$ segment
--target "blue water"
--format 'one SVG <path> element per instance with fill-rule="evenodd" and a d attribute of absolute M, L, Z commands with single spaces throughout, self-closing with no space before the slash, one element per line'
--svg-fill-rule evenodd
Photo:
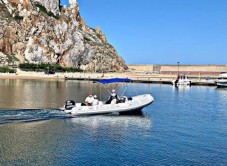
<path fill-rule="evenodd" d="M 0 165 L 207 165 L 227 165 L 227 90 L 213 87 L 205 87 L 195 86 L 188 88 L 182 88 L 178 89 L 168 85 L 136 84 L 131 84 L 127 91 L 128 96 L 134 94 L 136 89 L 138 93 L 146 93 L 151 92 L 155 99 L 153 103 L 142 110 L 143 116 L 119 116 L 115 115 L 107 116 L 75 117 L 65 114 L 57 109 L 5 110 L 0 110 Z"/>

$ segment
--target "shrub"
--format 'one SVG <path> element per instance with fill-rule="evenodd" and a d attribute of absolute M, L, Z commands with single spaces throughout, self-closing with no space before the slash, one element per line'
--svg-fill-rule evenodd
<path fill-rule="evenodd" d="M 15 70 L 13 69 L 11 69 L 7 67 L 0 67 L 0 73 L 15 73 Z"/>
<path fill-rule="evenodd" d="M 29 63 L 22 63 L 24 64 L 19 64 L 19 68 L 24 71 L 45 71 L 50 70 L 48 71 L 63 72 L 82 72 L 83 70 L 79 69 L 81 68 L 73 67 L 63 67 L 58 64 L 49 64 L 43 63 L 39 64 Z"/>

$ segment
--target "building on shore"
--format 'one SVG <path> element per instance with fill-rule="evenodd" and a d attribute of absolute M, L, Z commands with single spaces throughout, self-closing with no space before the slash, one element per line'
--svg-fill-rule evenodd
<path fill-rule="evenodd" d="M 139 72 L 151 73 L 156 74 L 154 73 L 159 73 L 165 75 L 175 75 L 179 72 L 178 71 L 182 74 L 192 75 L 199 76 L 216 76 L 220 74 L 221 73 L 227 72 L 227 65 L 181 65 L 183 64 L 175 65 L 160 65 L 148 64 L 144 65 L 136 64 L 131 64 L 133 65 L 128 65 L 130 71 Z"/>

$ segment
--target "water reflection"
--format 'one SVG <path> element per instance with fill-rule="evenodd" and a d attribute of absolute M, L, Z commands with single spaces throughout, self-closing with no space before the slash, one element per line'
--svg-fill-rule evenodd
<path fill-rule="evenodd" d="M 121 128 L 121 131 L 127 131 L 129 128 L 134 127 L 139 128 L 142 130 L 147 130 L 151 129 L 152 125 L 152 121 L 151 118 L 147 118 L 142 116 L 94 116 L 90 117 L 83 117 L 68 119 L 66 120 L 71 122 L 76 126 L 82 126 L 86 128 L 91 129 L 92 132 L 95 132 L 104 126 L 110 128 Z"/>
<path fill-rule="evenodd" d="M 34 165 L 35 162 L 38 165 L 67 165 L 67 163 L 72 164 L 76 162 L 78 157 L 82 157 L 87 155 L 87 148 L 92 149 L 94 146 L 98 148 L 102 147 L 103 141 L 108 145 L 105 149 L 109 147 L 109 146 L 120 147 L 124 146 L 125 142 L 123 142 L 129 138 L 137 137 L 137 135 L 148 136 L 151 128 L 152 128 L 152 122 L 150 118 L 138 116 L 129 116 L 131 117 L 123 116 L 95 116 L 91 117 L 80 117 L 63 119 L 53 119 L 46 121 L 41 121 L 29 123 L 16 123 L 0 125 L 0 165 Z M 134 139 L 129 139 L 132 141 L 137 141 Z M 90 150 L 90 154 L 94 151 Z"/>
<path fill-rule="evenodd" d="M 40 165 L 56 165 L 57 156 L 56 158 L 57 153 L 54 153 L 55 149 L 57 151 L 59 146 L 58 145 L 58 139 L 57 134 L 64 134 L 65 126 L 63 125 L 56 125 L 56 121 L 39 121 L 41 122 L 29 123 L 22 123 L 18 124 L 16 123 L 9 125 L 4 125 L 0 126 L 0 150 L 1 148 L 0 155 L 0 165 Z"/>
<path fill-rule="evenodd" d="M 221 93 L 227 93 L 227 88 L 216 88 L 217 91 Z"/>
<path fill-rule="evenodd" d="M 82 81 L 46 80 L 26 80 L 0 79 L 0 109 L 43 109 L 58 108 L 62 106 L 66 100 L 74 100 L 77 102 L 84 102 L 85 99 L 90 91 L 91 91 L 98 96 L 99 100 L 107 100 L 109 95 L 107 90 L 101 85 L 90 81 Z M 151 93 L 151 84 L 145 84 L 141 86 L 141 84 L 128 84 L 128 89 L 124 95 L 132 96 L 138 94 L 147 93 Z M 124 89 L 126 84 L 122 83 L 117 86 L 118 95 L 123 95 Z M 116 85 L 109 85 L 108 89 L 116 88 Z"/>
<path fill-rule="evenodd" d="M 172 86 L 174 91 L 176 91 L 176 90 L 180 92 L 185 92 L 190 91 L 191 87 L 192 86 Z"/>
<path fill-rule="evenodd" d="M 0 108 L 5 109 L 30 109 L 51 108 L 57 108 L 56 102 L 61 100 L 65 95 L 66 97 L 66 90 L 65 81 L 61 81 L 39 80 L 0 80 Z"/>
<path fill-rule="evenodd" d="M 139 165 L 221 165 L 227 165 L 226 155 L 227 97 L 227 91 L 224 89 L 215 89 L 215 87 L 193 86 L 189 88 L 177 89 L 169 85 L 149 84 L 129 84 L 126 94 L 132 95 L 136 93 L 152 93 L 156 101 L 142 110 L 145 116 L 103 116 L 81 117 L 71 117 L 56 109 L 37 109 L 43 107 L 47 108 L 61 106 L 66 99 L 74 99 L 77 101 L 83 100 L 92 86 L 91 82 L 83 81 L 40 81 L 12 80 L 0 81 L 0 108 L 34 107 L 36 110 L 4 110 L 0 111 L 0 157 L 0 165 Z M 92 87 L 93 92 L 98 93 L 100 86 Z M 29 104 L 29 100 L 33 101 L 32 105 Z"/>
<path fill-rule="evenodd" d="M 226 110 L 227 106 L 226 100 L 227 98 L 227 88 L 216 88 L 216 90 L 217 94 L 216 94 L 214 99 L 216 103 L 218 109 L 216 110 L 219 110 L 223 115 L 221 116 L 225 117 L 226 120 L 227 118 L 227 108 Z"/>

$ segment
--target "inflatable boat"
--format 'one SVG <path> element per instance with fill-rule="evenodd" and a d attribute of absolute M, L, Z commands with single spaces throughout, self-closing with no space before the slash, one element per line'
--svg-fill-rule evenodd
<path fill-rule="evenodd" d="M 59 108 L 65 112 L 65 113 L 69 113 L 76 116 L 83 115 L 89 115 L 110 114 L 133 114 L 145 107 L 151 104 L 154 100 L 154 99 L 151 94 L 143 94 L 139 95 L 130 97 L 124 96 L 119 97 L 119 100 L 115 102 L 108 103 L 108 105 L 106 101 L 99 101 L 99 105 L 95 105 L 87 106 L 82 104 L 84 103 L 76 103 L 75 101 L 71 100 L 67 100 L 62 108 Z M 126 78 L 114 78 L 110 79 L 106 79 L 98 80 L 97 82 L 102 84 L 106 84 L 124 82 L 131 82 L 131 80 Z"/>

